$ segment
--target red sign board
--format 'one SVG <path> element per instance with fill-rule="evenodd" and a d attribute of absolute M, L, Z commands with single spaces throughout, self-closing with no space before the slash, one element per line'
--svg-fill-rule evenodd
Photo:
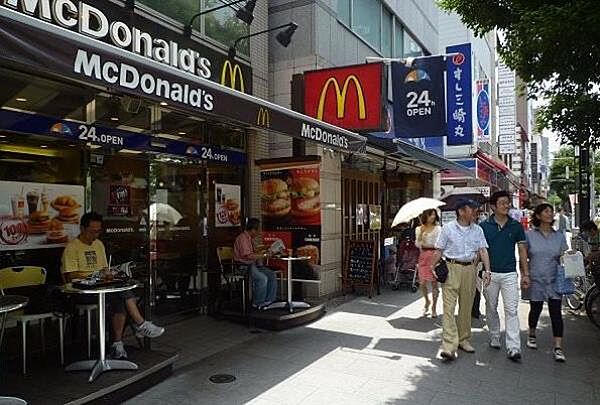
<path fill-rule="evenodd" d="M 385 130 L 387 120 L 384 119 L 384 111 L 383 107 L 384 93 L 383 78 L 384 66 L 383 63 L 365 64 L 313 71 L 304 73 L 304 114 L 346 129 L 360 131 L 374 131 Z"/>

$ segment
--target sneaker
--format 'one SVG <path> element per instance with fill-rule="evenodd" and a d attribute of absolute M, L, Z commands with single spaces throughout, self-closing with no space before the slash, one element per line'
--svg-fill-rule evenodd
<path fill-rule="evenodd" d="M 455 359 L 456 358 L 456 354 L 451 352 L 445 351 L 441 351 L 440 355 L 443 361 L 451 361 Z"/>
<path fill-rule="evenodd" d="M 521 358 L 521 354 L 518 350 L 512 349 L 508 351 L 507 354 L 508 359 L 509 359 L 514 362 L 520 362 Z"/>
<path fill-rule="evenodd" d="M 124 347 L 123 342 L 119 341 L 118 342 L 114 342 L 111 347 L 110 357 L 113 359 L 127 359 L 127 353 Z"/>
<path fill-rule="evenodd" d="M 489 345 L 492 348 L 500 350 L 501 348 L 500 338 L 496 336 L 492 336 L 490 340 Z"/>
<path fill-rule="evenodd" d="M 475 353 L 475 350 L 472 345 L 468 342 L 464 342 L 460 344 L 459 345 L 459 349 L 460 349 L 467 353 Z"/>
<path fill-rule="evenodd" d="M 534 336 L 528 336 L 526 345 L 527 345 L 528 348 L 533 349 L 537 349 L 537 344 L 536 337 Z"/>
<path fill-rule="evenodd" d="M 563 348 L 557 347 L 556 346 L 553 351 L 555 361 L 560 362 L 562 362 L 561 363 L 566 361 L 566 358 L 562 349 Z"/>
<path fill-rule="evenodd" d="M 151 338 L 155 338 L 160 336 L 164 333 L 165 329 L 156 325 L 149 321 L 144 321 L 142 324 L 136 327 L 136 336 L 140 338 L 146 337 Z"/>

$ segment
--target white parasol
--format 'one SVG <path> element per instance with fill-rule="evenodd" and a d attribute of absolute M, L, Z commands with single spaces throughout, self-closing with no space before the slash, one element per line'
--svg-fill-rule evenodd
<path fill-rule="evenodd" d="M 425 211 L 429 209 L 435 209 L 441 206 L 445 205 L 445 203 L 435 199 L 422 197 L 411 201 L 403 205 L 397 213 L 392 223 L 392 227 L 394 227 L 401 223 L 405 223 L 417 217 Z"/>
<path fill-rule="evenodd" d="M 149 213 L 151 222 L 155 222 L 162 223 L 167 222 L 173 225 L 177 224 L 183 217 L 177 209 L 168 204 L 162 203 L 154 203 L 150 205 Z"/>

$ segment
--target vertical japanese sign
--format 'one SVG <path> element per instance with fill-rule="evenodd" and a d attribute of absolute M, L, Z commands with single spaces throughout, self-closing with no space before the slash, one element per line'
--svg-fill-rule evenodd
<path fill-rule="evenodd" d="M 490 107 L 489 82 L 488 78 L 476 81 L 476 92 L 477 96 L 476 101 L 477 133 L 479 141 L 490 142 L 490 120 L 491 122 Z"/>
<path fill-rule="evenodd" d="M 444 73 L 445 67 L 443 57 L 433 57 L 435 58 L 416 59 L 410 67 L 398 62 L 392 63 L 394 103 L 394 122 L 396 137 L 403 138 L 411 138 L 444 136 L 446 132 L 444 85 Z"/>
<path fill-rule="evenodd" d="M 515 73 L 503 64 L 499 64 L 498 69 L 498 113 L 499 119 L 498 138 L 499 154 L 512 154 L 516 153 L 516 95 L 515 88 L 516 82 L 515 77 Z"/>
<path fill-rule="evenodd" d="M 471 46 L 469 42 L 465 44 L 449 46 L 445 49 L 447 54 L 457 54 L 447 58 L 447 116 L 448 122 L 447 145 L 470 145 L 473 141 L 472 96 L 472 79 L 471 56 Z"/>

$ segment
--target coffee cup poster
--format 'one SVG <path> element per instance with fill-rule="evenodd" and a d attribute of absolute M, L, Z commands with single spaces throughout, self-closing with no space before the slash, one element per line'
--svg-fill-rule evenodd
<path fill-rule="evenodd" d="M 237 185 L 215 183 L 215 227 L 238 227 L 241 223 L 241 186 Z"/>
<path fill-rule="evenodd" d="M 80 218 L 83 211 L 84 195 L 84 186 L 0 181 L 0 250 L 15 250 L 63 247 L 68 241 L 78 236 Z"/>

